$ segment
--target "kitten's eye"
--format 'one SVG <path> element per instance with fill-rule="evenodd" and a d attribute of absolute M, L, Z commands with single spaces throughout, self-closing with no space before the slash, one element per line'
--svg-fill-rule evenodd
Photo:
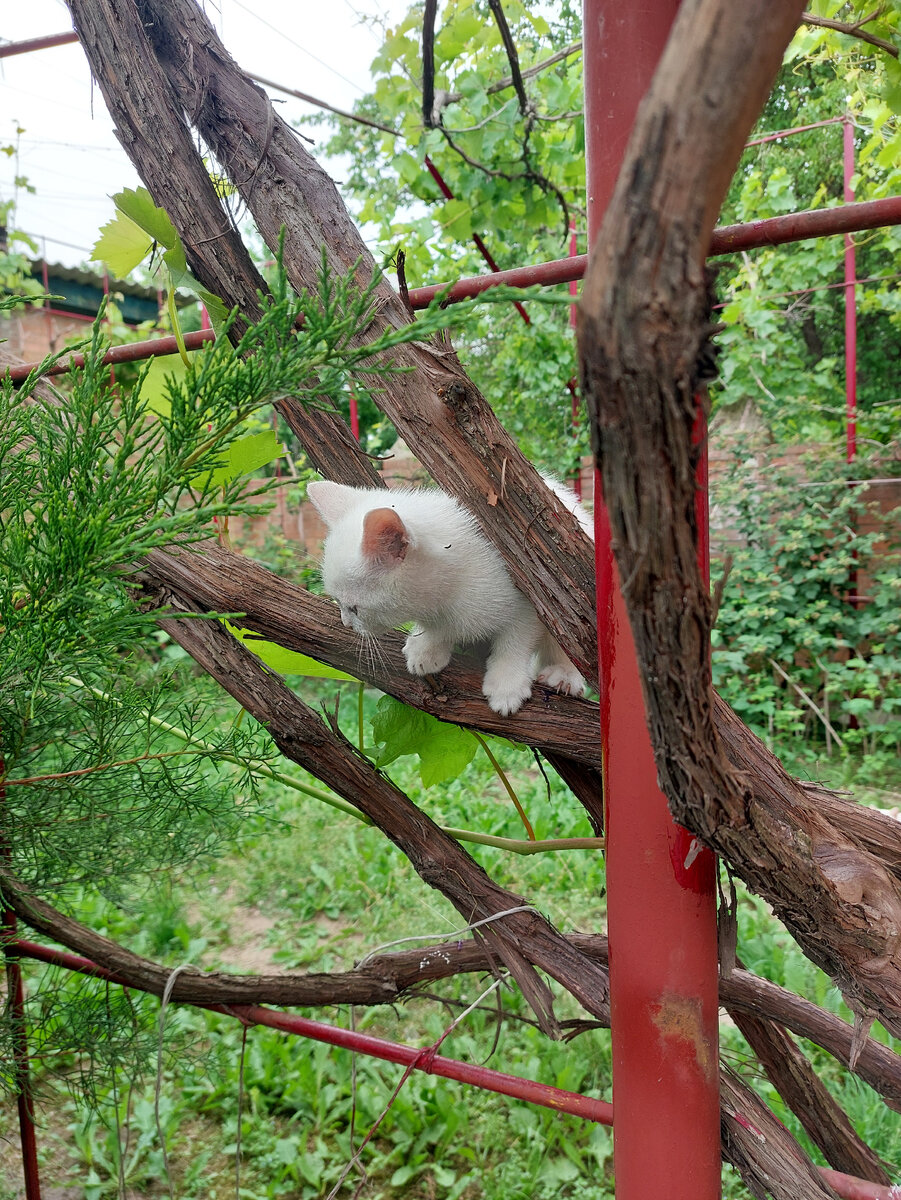
<path fill-rule="evenodd" d="M 347 611 L 354 615 L 358 615 L 358 605 L 347 605 Z"/>

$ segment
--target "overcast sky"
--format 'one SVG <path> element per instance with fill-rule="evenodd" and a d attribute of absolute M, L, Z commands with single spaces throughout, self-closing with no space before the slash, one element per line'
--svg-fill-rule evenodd
<path fill-rule="evenodd" d="M 22 127 L 18 161 L 0 154 L 0 203 L 13 198 L 15 174 L 25 176 L 36 194 L 18 190 L 15 225 L 35 238 L 49 261 L 71 266 L 86 261 L 101 226 L 113 216 L 112 193 L 141 183 L 115 137 L 100 91 L 92 85 L 86 60 L 78 43 L 0 59 L 0 147 L 14 144 L 16 125 Z M 407 8 L 406 0 L 207 0 L 204 7 L 231 54 L 245 70 L 347 109 L 368 88 L 370 63 L 380 45 L 380 33 L 361 17 L 396 23 Z M 0 0 L 0 42 L 15 42 L 72 30 L 70 15 L 62 0 Z M 289 121 L 311 109 L 306 105 L 272 90 L 282 116 Z M 340 174 L 340 164 L 332 164 L 331 174 Z"/>

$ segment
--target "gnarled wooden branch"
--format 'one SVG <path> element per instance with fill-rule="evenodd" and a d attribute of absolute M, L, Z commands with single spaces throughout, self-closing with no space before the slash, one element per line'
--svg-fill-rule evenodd
<path fill-rule="evenodd" d="M 374 1005 L 399 1001 L 419 987 L 464 973 L 492 971 L 494 959 L 483 943 L 468 939 L 411 950 L 377 955 L 350 970 L 330 973 L 290 973 L 243 975 L 219 972 L 184 971 L 175 980 L 171 997 L 176 1001 L 204 1003 L 269 1003 L 288 1006 Z M 822 1047 L 876 1091 L 890 1107 L 901 1110 L 901 1057 L 871 1036 L 865 1039 L 851 1068 L 854 1029 L 845 1021 L 813 1003 L 741 968 L 720 981 L 720 1001 L 734 1018 L 746 1016 L 761 1022 L 775 1022 Z M 0 891 L 6 904 L 27 924 L 135 987 L 161 996 L 171 975 L 170 969 L 137 955 L 64 914 L 33 893 L 8 871 L 0 875 Z M 567 941 L 606 974 L 608 967 L 608 940 L 601 935 L 566 934 Z M 604 1027 L 610 1021 L 607 1008 L 596 1020 Z"/>
<path fill-rule="evenodd" d="M 191 970 L 181 972 L 173 982 L 171 969 L 138 956 L 56 910 L 30 892 L 8 870 L 0 873 L 3 901 L 27 923 L 87 958 L 83 970 L 90 975 L 94 966 L 120 984 L 160 995 L 172 984 L 172 1000 L 218 1007 L 271 1002 L 283 1005 L 366 1004 L 390 1003 L 422 984 L 463 972 L 493 970 L 493 956 L 475 940 L 377 956 L 351 971 L 329 974 L 247 976 Z M 784 1133 L 770 1112 L 725 1070 L 721 1074 L 725 1102 L 722 1120 L 724 1145 L 735 1163 L 746 1171 L 761 1151 L 760 1142 L 775 1139 L 785 1152 L 790 1151 L 805 1182 L 799 1195 L 808 1195 L 808 1176 L 798 1148 Z M 844 1170 L 854 1161 L 863 1177 L 880 1180 L 879 1170 L 862 1155 L 852 1161 L 843 1142 L 836 1148 L 834 1141 L 827 1144 L 827 1161 Z M 570 940 L 606 969 L 607 945 L 603 938 L 575 934 Z M 881 1055 L 889 1090 L 898 1088 L 901 1060 L 876 1042 L 873 1048 Z M 730 982 L 730 992 L 744 994 L 746 1002 L 753 1004 L 755 986 L 764 982 L 747 975 L 747 985 L 734 977 Z M 790 1004 L 811 1010 L 814 1027 L 824 1020 L 841 1026 L 839 1019 L 794 996 Z M 10 954 L 41 958 L 40 948 L 12 945 L 7 949 Z M 751 1185 L 766 1183 L 766 1174 L 756 1175 L 752 1164 L 750 1179 Z M 769 1163 L 770 1149 L 765 1149 L 763 1161 Z M 607 1025 L 609 1013 L 597 1023 Z"/>
<path fill-rule="evenodd" d="M 383 637 L 384 661 L 361 661 L 358 637 L 342 625 L 335 606 L 278 577 L 248 558 L 228 553 L 212 543 L 200 550 L 159 552 L 150 555 L 139 577 L 185 594 L 196 611 L 244 612 L 241 623 L 266 638 L 355 674 L 397 698 L 439 718 L 491 733 L 498 733 L 541 749 L 570 783 L 598 830 L 600 817 L 600 753 L 597 706 L 585 701 L 536 691 L 534 699 L 512 718 L 499 718 L 484 704 L 478 673 L 454 661 L 431 685 L 408 674 L 402 656 L 400 635 Z M 725 702 L 714 692 L 712 701 L 713 721 L 723 751 L 759 805 L 772 806 L 774 793 L 787 788 L 783 803 L 800 787 L 808 805 L 818 810 L 845 837 L 872 855 L 897 876 L 901 878 L 901 824 L 886 814 L 848 801 L 818 784 L 797 782 L 786 775 L 771 752 L 751 734 Z"/>
<path fill-rule="evenodd" d="M 723 856 L 750 886 L 768 899 L 809 956 L 831 974 L 858 1012 L 873 1012 L 891 1030 L 901 1033 L 901 887 L 883 863 L 841 833 L 813 804 L 808 793 L 743 729 L 741 741 L 749 775 L 735 771 L 718 736 L 709 677 L 710 601 L 696 558 L 694 463 L 695 371 L 710 330 L 703 265 L 711 230 L 735 163 L 800 13 L 800 4 L 755 2 L 738 6 L 719 0 L 686 0 L 650 92 L 642 106 L 616 190 L 592 256 L 583 292 L 579 336 L 583 375 L 618 564 L 638 655 L 659 778 L 675 818 Z"/>

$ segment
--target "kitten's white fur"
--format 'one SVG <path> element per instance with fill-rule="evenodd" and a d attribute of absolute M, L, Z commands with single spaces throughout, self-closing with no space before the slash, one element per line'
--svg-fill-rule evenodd
<path fill-rule="evenodd" d="M 308 484 L 308 495 L 328 526 L 322 565 L 324 589 L 339 602 L 343 623 L 365 636 L 379 634 L 413 621 L 404 649 L 408 670 L 417 676 L 440 672 L 448 663 L 454 646 L 488 642 L 489 649 L 482 689 L 491 708 L 505 716 L 516 712 L 530 695 L 533 680 L 566 694 L 582 695 L 584 679 L 540 621 L 534 608 L 514 585 L 497 550 L 482 536 L 473 517 L 453 498 L 440 490 L 420 489 L 374 490 L 321 481 Z M 590 519 L 572 492 L 553 479 L 545 480 L 591 536 Z"/>

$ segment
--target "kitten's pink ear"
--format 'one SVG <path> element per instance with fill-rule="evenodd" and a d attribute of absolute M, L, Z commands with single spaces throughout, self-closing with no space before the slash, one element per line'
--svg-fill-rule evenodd
<path fill-rule="evenodd" d="M 388 508 L 373 509 L 365 515 L 363 526 L 362 553 L 364 558 L 381 565 L 391 566 L 402 561 L 406 555 L 410 539 L 403 522 L 395 510 Z"/>
<path fill-rule="evenodd" d="M 307 489 L 307 495 L 322 517 L 326 524 L 330 526 L 346 512 L 354 496 L 354 489 L 343 485 L 328 481 L 315 481 L 308 484 Z"/>

